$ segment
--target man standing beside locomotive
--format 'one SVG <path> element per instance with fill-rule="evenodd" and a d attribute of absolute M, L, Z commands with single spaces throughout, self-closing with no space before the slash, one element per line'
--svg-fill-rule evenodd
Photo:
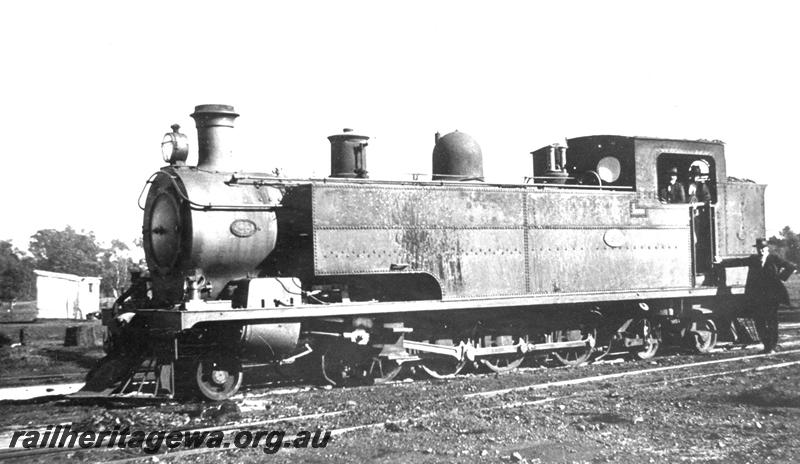
<path fill-rule="evenodd" d="M 686 203 L 686 198 L 683 184 L 678 181 L 678 169 L 674 167 L 669 172 L 669 181 L 659 192 L 659 201 L 662 203 Z"/>
<path fill-rule="evenodd" d="M 745 287 L 745 297 L 749 308 L 752 312 L 755 320 L 757 329 L 764 345 L 764 353 L 774 353 L 778 345 L 778 328 L 777 311 L 780 304 L 789 304 L 788 293 L 783 283 L 789 276 L 797 270 L 797 266 L 784 260 L 778 256 L 769 253 L 769 246 L 765 238 L 758 238 L 754 246 L 758 253 L 745 258 L 726 259 L 715 263 L 723 267 L 731 267 L 748 266 L 748 274 Z"/>

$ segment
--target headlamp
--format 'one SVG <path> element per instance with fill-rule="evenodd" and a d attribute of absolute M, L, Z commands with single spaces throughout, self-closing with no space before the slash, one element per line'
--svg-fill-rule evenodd
<path fill-rule="evenodd" d="M 188 156 L 188 141 L 187 137 L 179 132 L 180 126 L 176 124 L 171 125 L 172 132 L 166 133 L 162 140 L 161 148 L 163 160 L 172 165 L 179 164 L 183 164 L 186 160 Z"/>

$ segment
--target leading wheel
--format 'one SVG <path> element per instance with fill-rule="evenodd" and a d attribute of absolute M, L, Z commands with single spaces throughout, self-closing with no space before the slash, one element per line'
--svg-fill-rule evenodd
<path fill-rule="evenodd" d="M 324 381 L 333 386 L 353 386 L 392 381 L 402 370 L 402 365 L 393 360 L 375 355 L 374 350 L 350 343 L 334 343 L 327 348 L 320 357 L 320 372 Z"/>
<path fill-rule="evenodd" d="M 196 384 L 199 392 L 206 398 L 216 401 L 226 400 L 236 394 L 241 386 L 243 378 L 243 372 L 240 363 L 234 359 L 219 355 L 203 358 L 198 362 L 195 376 Z"/>
<path fill-rule="evenodd" d="M 365 360 L 361 352 L 354 344 L 348 343 L 334 343 L 327 347 L 319 359 L 320 363 L 320 372 L 324 381 L 333 386 L 353 386 L 365 384 L 369 376 L 369 370 L 370 366 L 364 362 Z"/>
<path fill-rule="evenodd" d="M 384 357 L 378 357 L 376 356 L 371 359 L 369 372 L 368 373 L 371 379 L 376 383 L 383 383 L 391 381 L 399 374 L 402 369 L 402 365 L 396 361 L 390 360 Z"/>

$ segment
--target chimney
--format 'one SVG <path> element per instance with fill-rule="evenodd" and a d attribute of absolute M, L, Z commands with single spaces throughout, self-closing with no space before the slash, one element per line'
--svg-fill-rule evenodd
<path fill-rule="evenodd" d="M 195 118 L 198 135 L 198 163 L 196 167 L 207 170 L 232 172 L 236 170 L 232 148 L 232 140 L 229 133 L 233 127 L 235 118 L 239 116 L 234 110 L 233 106 L 213 104 L 195 106 L 195 112 L 190 116 Z"/>

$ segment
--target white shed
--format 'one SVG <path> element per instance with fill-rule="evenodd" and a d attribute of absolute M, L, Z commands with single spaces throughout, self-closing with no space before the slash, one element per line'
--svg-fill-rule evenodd
<path fill-rule="evenodd" d="M 37 277 L 37 300 L 38 318 L 44 319 L 53 318 L 83 319 L 88 314 L 99 310 L 100 277 L 83 277 L 71 274 L 34 270 Z"/>

